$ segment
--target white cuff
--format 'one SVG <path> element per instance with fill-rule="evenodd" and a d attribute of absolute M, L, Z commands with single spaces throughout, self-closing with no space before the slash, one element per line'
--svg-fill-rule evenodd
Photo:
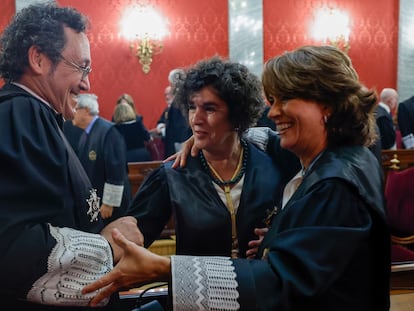
<path fill-rule="evenodd" d="M 411 132 L 410 134 L 403 137 L 402 138 L 402 139 L 405 149 L 410 149 L 414 148 L 414 136 Z"/>
<path fill-rule="evenodd" d="M 240 305 L 238 301 L 239 295 L 237 290 L 238 284 L 236 277 L 235 269 L 229 257 L 214 257 L 206 256 L 202 257 L 184 256 L 171 256 L 172 290 L 172 294 L 173 310 L 181 311 L 182 310 L 240 310 Z"/>
<path fill-rule="evenodd" d="M 121 204 L 122 200 L 122 196 L 124 188 L 124 185 L 115 185 L 107 183 L 105 183 L 104 186 L 102 203 L 109 206 L 115 207 L 119 207 Z"/>
<path fill-rule="evenodd" d="M 156 129 L 157 127 L 158 132 L 162 134 L 160 135 L 164 137 L 166 132 L 166 124 L 164 123 L 158 123 Z"/>
<path fill-rule="evenodd" d="M 47 272 L 34 283 L 27 295 L 28 301 L 46 305 L 61 306 L 87 306 L 90 301 L 96 294 L 96 292 L 84 295 L 81 292 L 83 287 L 99 279 L 112 270 L 113 266 L 113 261 L 111 248 L 107 240 L 102 235 L 83 232 L 75 229 L 54 227 L 49 225 L 50 234 L 56 240 L 56 244 L 49 255 L 47 265 Z M 109 301 L 109 298 L 103 301 L 100 306 L 106 305 Z"/>

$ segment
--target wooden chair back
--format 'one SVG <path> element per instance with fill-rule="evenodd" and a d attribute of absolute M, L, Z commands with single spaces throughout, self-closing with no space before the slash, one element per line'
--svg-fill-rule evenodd
<path fill-rule="evenodd" d="M 387 177 L 387 173 L 391 170 L 403 170 L 409 167 L 414 166 L 414 150 L 408 149 L 397 149 L 395 150 L 382 150 L 382 166 L 384 173 L 385 181 Z"/>
<path fill-rule="evenodd" d="M 163 161 L 148 161 L 144 162 L 128 162 L 128 176 L 131 187 L 131 192 L 133 196 L 135 196 L 140 187 L 142 183 L 149 173 L 155 169 L 160 167 Z M 172 216 L 160 235 L 160 239 L 169 239 L 175 235 L 174 217 Z M 175 240 L 174 242 L 174 248 L 175 246 Z"/>
<path fill-rule="evenodd" d="M 409 179 L 413 179 L 413 187 L 414 187 L 414 174 L 410 172 L 414 170 L 414 150 L 400 149 L 395 150 L 382 150 L 382 164 L 385 180 L 385 187 L 384 191 L 387 207 L 388 217 L 390 217 L 390 224 L 395 227 L 395 216 L 390 215 L 390 213 L 396 213 L 398 209 L 407 215 L 401 217 L 410 217 L 410 212 L 407 213 L 403 211 L 403 207 L 406 208 L 411 204 L 406 199 L 411 200 L 409 196 L 413 196 L 413 205 L 414 203 L 414 190 L 410 190 L 412 186 Z M 390 287 L 391 287 L 391 294 L 403 291 L 413 292 L 414 286 L 414 235 L 403 236 L 399 236 L 392 232 L 392 261 Z M 399 206 L 388 206 L 391 204 L 396 204 Z M 412 175 L 413 177 L 405 176 L 401 175 Z M 411 193 L 399 193 L 403 191 Z"/>
<path fill-rule="evenodd" d="M 150 172 L 159 167 L 164 162 L 160 161 L 148 161 L 144 162 L 129 162 L 128 165 L 128 176 L 131 187 L 131 192 L 133 196 L 135 195 L 142 183 L 145 178 Z"/>

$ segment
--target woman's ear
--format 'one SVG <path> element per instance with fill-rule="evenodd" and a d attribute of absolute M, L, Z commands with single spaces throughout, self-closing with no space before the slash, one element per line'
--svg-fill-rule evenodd
<path fill-rule="evenodd" d="M 328 119 L 332 113 L 332 107 L 328 106 L 323 106 L 322 111 L 323 115 L 327 117 Z"/>

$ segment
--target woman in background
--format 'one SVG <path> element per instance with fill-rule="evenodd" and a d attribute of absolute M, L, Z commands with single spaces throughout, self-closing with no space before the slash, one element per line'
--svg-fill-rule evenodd
<path fill-rule="evenodd" d="M 115 105 L 114 111 L 119 104 L 124 103 L 128 104 L 132 109 L 134 113 L 135 117 L 138 122 L 143 122 L 143 118 L 142 115 L 138 114 L 136 109 L 134 100 L 132 96 L 126 93 L 122 93 L 118 98 L 116 102 L 116 107 Z M 114 114 L 112 117 L 112 122 L 115 122 L 114 118 Z"/>
<path fill-rule="evenodd" d="M 127 162 L 134 162 L 149 161 L 151 160 L 151 156 L 145 145 L 150 139 L 149 133 L 142 121 L 142 118 L 138 118 L 135 112 L 129 104 L 125 102 L 122 102 L 116 105 L 113 117 L 115 124 L 115 126 L 124 138 L 127 149 Z"/>

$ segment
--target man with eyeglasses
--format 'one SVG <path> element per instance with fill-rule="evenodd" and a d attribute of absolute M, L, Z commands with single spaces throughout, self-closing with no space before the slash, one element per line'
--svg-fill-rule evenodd
<path fill-rule="evenodd" d="M 61 127 L 64 119 L 72 119 L 77 97 L 81 92 L 90 90 L 91 56 L 89 42 L 85 32 L 87 25 L 86 18 L 73 8 L 63 8 L 52 2 L 44 4 L 35 4 L 19 11 L 0 37 L 0 76 L 7 82 L 0 92 L 0 283 L 0 310 L 54 310 L 58 307 L 63 307 L 67 310 L 87 310 L 86 306 L 93 295 L 82 295 L 80 291 L 82 287 L 110 270 L 122 255 L 122 250 L 113 242 L 111 234 L 113 223 L 105 227 L 99 213 L 99 198 L 77 157 L 62 133 Z M 134 218 L 128 216 L 118 228 L 124 232 L 132 242 L 142 245 L 143 240 Z M 105 302 L 105 309 L 114 310 L 115 298 Z"/>
<path fill-rule="evenodd" d="M 70 66 L 71 66 L 74 68 L 78 71 L 82 73 L 81 81 L 82 79 L 82 81 L 86 79 L 92 70 L 93 69 L 89 66 L 81 66 L 67 59 L 62 55 L 60 55 L 60 58 Z"/>

